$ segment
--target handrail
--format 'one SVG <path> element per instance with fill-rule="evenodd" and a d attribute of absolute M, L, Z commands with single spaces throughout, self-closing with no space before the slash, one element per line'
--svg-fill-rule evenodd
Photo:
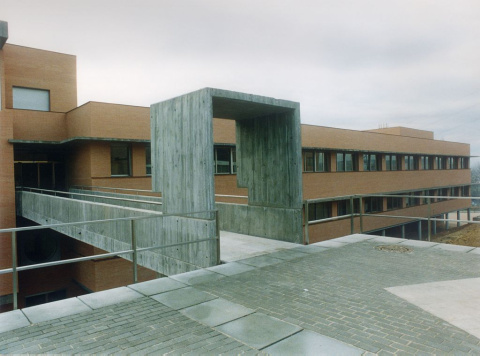
<path fill-rule="evenodd" d="M 75 196 L 82 196 L 107 199 L 121 201 L 126 201 L 138 203 L 143 203 L 155 205 L 163 205 L 163 203 L 162 202 L 158 202 L 146 200 L 131 199 L 125 198 L 113 197 L 101 195 L 81 193 L 68 192 L 51 190 L 39 188 L 27 187 L 23 187 L 22 190 L 27 190 L 31 192 L 35 191 L 39 191 L 42 195 L 44 193 L 42 192 L 54 193 L 55 197 L 58 194 L 68 195 Z"/>
<path fill-rule="evenodd" d="M 154 250 L 209 241 L 216 241 L 217 259 L 217 264 L 219 263 L 220 255 L 220 237 L 219 230 L 218 209 L 211 210 L 199 211 L 184 213 L 171 213 L 167 214 L 159 213 L 137 216 L 97 220 L 53 224 L 16 228 L 0 229 L 0 238 L 5 235 L 2 234 L 11 233 L 12 263 L 12 268 L 0 269 L 0 275 L 5 274 L 12 273 L 13 305 L 14 310 L 18 309 L 18 272 L 35 269 L 61 265 L 99 259 L 103 259 L 128 254 L 132 255 L 133 269 L 133 282 L 137 283 L 138 279 L 137 264 L 137 257 L 138 253 Z M 80 257 L 58 261 L 33 264 L 19 267 L 17 261 L 17 232 L 55 228 L 72 226 L 90 225 L 104 223 L 115 222 L 117 221 L 130 221 L 131 225 L 131 249 L 89 256 Z M 215 213 L 214 219 L 206 219 L 216 221 L 216 233 L 214 238 L 208 238 L 172 244 L 137 248 L 135 232 L 135 221 L 144 219 L 161 218 L 172 216 L 186 217 L 206 213 Z M 187 261 L 181 262 L 197 267 L 201 267 Z"/>
<path fill-rule="evenodd" d="M 427 195 L 403 194 L 374 194 L 359 194 L 343 196 L 330 197 L 310 199 L 305 199 L 303 203 L 304 213 L 304 242 L 309 245 L 309 233 L 308 229 L 310 225 L 325 223 L 350 218 L 351 220 L 351 234 L 355 234 L 354 217 L 360 217 L 360 233 L 364 233 L 363 224 L 363 217 L 370 217 L 389 218 L 419 221 L 428 221 L 428 242 L 431 238 L 431 230 L 430 221 L 435 221 L 465 223 L 469 223 L 478 224 L 480 221 L 475 221 L 470 218 L 470 212 L 477 209 L 471 207 L 466 209 L 468 213 L 468 220 L 440 218 L 436 218 L 432 217 L 431 204 L 443 203 L 448 200 L 472 200 L 479 197 L 465 196 L 449 196 Z M 377 213 L 373 214 L 363 212 L 363 198 L 376 197 L 410 198 L 426 200 L 426 203 L 414 206 L 428 205 L 428 217 L 390 215 Z M 314 220 L 309 220 L 309 205 L 317 203 L 339 201 L 346 201 L 350 200 L 350 213 L 343 215 Z M 358 208 L 359 212 L 355 212 L 353 201 L 358 198 Z M 469 186 L 478 185 L 480 183 L 473 183 Z M 448 212 L 435 214 L 435 215 L 444 214 L 448 214 Z M 425 191 L 431 189 L 424 189 L 418 191 Z M 410 208 L 407 206 L 398 209 Z M 436 200 L 432 202 L 433 198 Z"/>

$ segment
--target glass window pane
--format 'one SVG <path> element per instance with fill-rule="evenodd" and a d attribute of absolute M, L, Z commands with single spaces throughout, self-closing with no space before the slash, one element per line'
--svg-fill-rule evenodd
<path fill-rule="evenodd" d="M 47 90 L 35 89 L 31 88 L 13 87 L 13 109 L 22 109 L 44 111 L 50 111 L 50 92 Z"/>
<path fill-rule="evenodd" d="M 217 147 L 216 149 L 215 147 L 216 155 L 216 173 L 222 174 L 226 174 L 230 173 L 230 148 L 226 147 Z"/>
<path fill-rule="evenodd" d="M 346 170 L 345 169 L 344 154 L 342 153 L 337 153 L 336 157 L 337 163 L 337 171 L 341 172 Z"/>
<path fill-rule="evenodd" d="M 397 156 L 396 155 L 392 155 L 394 156 L 391 156 L 391 170 L 397 170 L 398 166 Z"/>
<path fill-rule="evenodd" d="M 130 175 L 130 146 L 125 144 L 120 144 L 116 145 L 111 145 L 111 175 Z"/>
<path fill-rule="evenodd" d="M 321 172 L 325 172 L 326 170 L 325 153 L 321 152 L 316 152 L 316 171 Z"/>
<path fill-rule="evenodd" d="M 305 151 L 304 154 L 304 171 L 307 172 L 313 172 L 314 170 L 314 152 L 312 151 Z"/>
<path fill-rule="evenodd" d="M 353 159 L 353 154 L 349 153 L 346 153 L 345 156 L 345 171 L 352 171 L 354 170 Z"/>

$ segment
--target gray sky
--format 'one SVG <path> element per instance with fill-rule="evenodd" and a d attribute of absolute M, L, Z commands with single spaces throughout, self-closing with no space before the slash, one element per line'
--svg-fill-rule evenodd
<path fill-rule="evenodd" d="M 78 105 L 91 100 L 144 106 L 205 87 L 215 87 L 301 102 L 302 123 L 361 130 L 377 128 L 381 125 L 409 127 L 434 131 L 437 139 L 470 143 L 472 154 L 480 156 L 480 0 L 186 0 L 0 0 L 0 19 L 9 22 L 9 43 L 77 55 Z"/>

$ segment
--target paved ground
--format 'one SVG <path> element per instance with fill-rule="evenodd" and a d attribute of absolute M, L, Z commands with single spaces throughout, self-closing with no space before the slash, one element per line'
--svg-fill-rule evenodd
<path fill-rule="evenodd" d="M 477 325 L 474 320 L 453 325 L 455 316 L 464 315 L 466 294 L 473 298 L 480 298 L 480 249 L 362 235 L 353 235 L 332 241 L 273 252 L 267 255 L 253 257 L 204 270 L 75 298 L 60 303 L 34 307 L 0 315 L 0 353 L 56 353 L 221 354 L 258 353 L 281 354 L 428 354 L 480 354 L 480 339 L 474 336 Z M 437 313 L 449 301 L 449 310 Z M 458 293 L 447 294 L 453 287 Z M 427 294 L 434 288 L 436 293 Z"/>

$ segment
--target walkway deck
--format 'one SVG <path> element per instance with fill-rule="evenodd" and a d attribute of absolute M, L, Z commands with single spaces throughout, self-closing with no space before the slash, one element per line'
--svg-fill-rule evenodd
<path fill-rule="evenodd" d="M 480 296 L 480 249 L 365 235 L 354 235 L 307 246 L 300 246 L 232 262 L 205 270 L 192 272 L 7 313 L 0 314 L 0 353 L 36 353 L 213 354 L 265 353 L 276 354 L 399 354 L 480 354 L 480 308 L 476 305 Z"/>

